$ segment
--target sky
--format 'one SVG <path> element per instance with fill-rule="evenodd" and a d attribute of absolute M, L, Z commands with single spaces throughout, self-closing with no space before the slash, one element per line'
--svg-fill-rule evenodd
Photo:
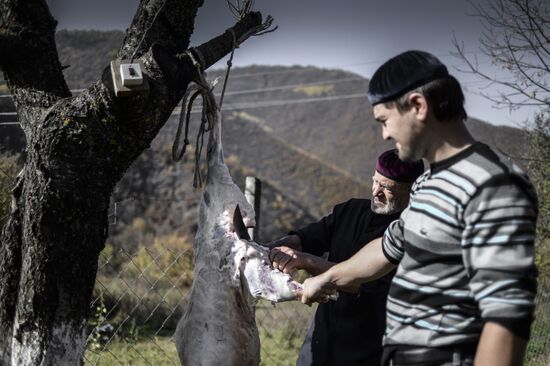
<path fill-rule="evenodd" d="M 509 77 L 493 66 L 481 53 L 479 39 L 484 29 L 479 19 L 471 15 L 474 11 L 470 3 L 466 0 L 255 0 L 255 10 L 261 11 L 264 16 L 272 15 L 278 28 L 275 32 L 248 40 L 236 51 L 233 62 L 234 66 L 245 66 L 253 64 L 270 65 L 309 65 L 325 68 L 349 70 L 369 79 L 379 65 L 399 53 L 413 49 L 428 51 L 436 55 L 447 65 L 449 70 L 461 83 L 465 92 L 467 113 L 471 116 L 494 124 L 521 127 L 525 120 L 532 117 L 534 109 L 514 111 L 496 108 L 493 103 L 481 96 L 480 92 L 494 92 L 495 88 L 487 88 L 487 84 L 474 75 L 461 71 L 466 69 L 465 63 L 451 53 L 457 52 L 452 42 L 453 36 L 462 43 L 469 57 L 477 60 L 484 71 L 502 78 Z M 139 0 L 47 0 L 51 12 L 58 22 L 58 29 L 75 29 L 124 30 L 129 26 L 138 6 Z M 199 10 L 195 23 L 195 31 L 191 39 L 191 46 L 198 45 L 220 34 L 235 23 L 225 0 L 206 0 Z M 225 58 L 213 67 L 225 67 Z"/>

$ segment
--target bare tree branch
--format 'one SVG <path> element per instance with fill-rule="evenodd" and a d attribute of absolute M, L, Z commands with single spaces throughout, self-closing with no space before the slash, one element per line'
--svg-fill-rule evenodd
<path fill-rule="evenodd" d="M 471 73 L 479 77 L 490 85 L 499 85 L 504 88 L 492 93 L 479 93 L 499 106 L 506 106 L 511 109 L 516 109 L 525 106 L 537 106 L 546 108 L 550 107 L 550 53 L 548 48 L 550 29 L 550 10 L 542 0 L 490 0 L 483 4 L 470 1 L 474 12 L 473 16 L 478 17 L 482 22 L 484 30 L 480 39 L 480 51 L 491 60 L 493 64 L 509 73 L 514 77 L 510 80 L 505 80 L 482 71 L 477 62 L 477 58 L 471 59 L 467 56 L 463 46 L 454 37 L 453 42 L 455 46 L 457 56 L 464 61 L 468 69 L 460 71 Z"/>

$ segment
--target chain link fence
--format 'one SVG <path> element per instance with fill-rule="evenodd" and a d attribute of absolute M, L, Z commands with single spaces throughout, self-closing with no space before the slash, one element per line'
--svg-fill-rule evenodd
<path fill-rule="evenodd" d="M 123 250 L 113 251 L 108 247 L 101 253 L 93 301 L 91 305 L 92 315 L 89 321 L 90 332 L 85 357 L 85 365 L 180 365 L 172 336 L 187 303 L 193 274 L 193 252 L 189 244 L 178 245 L 155 242 L 151 248 L 141 248 L 133 255 Z M 307 307 L 298 302 L 291 302 L 274 305 L 261 300 L 257 305 L 256 318 L 261 340 L 261 365 L 294 365 L 315 309 Z M 532 328 L 532 337 L 528 346 L 525 364 L 529 366 L 550 366 L 550 277 L 540 277 L 537 301 L 536 320 Z"/>
<path fill-rule="evenodd" d="M 90 330 L 85 357 L 85 365 L 180 365 L 172 336 L 188 301 L 193 272 L 193 253 L 191 247 L 175 249 L 164 243 L 156 242 L 151 248 L 141 248 L 133 255 L 123 250 L 113 251 L 108 247 L 101 254 L 98 266 L 98 272 L 91 309 L 92 313 L 89 322 Z M 261 340 L 261 365 L 294 365 L 314 311 L 298 302 L 283 303 L 274 305 L 269 302 L 259 301 L 256 310 L 256 317 Z"/>
<path fill-rule="evenodd" d="M 535 320 L 531 328 L 531 337 L 527 349 L 525 361 L 526 366 L 550 366 L 550 275 L 546 274 L 538 278 L 538 292 L 536 302 Z"/>

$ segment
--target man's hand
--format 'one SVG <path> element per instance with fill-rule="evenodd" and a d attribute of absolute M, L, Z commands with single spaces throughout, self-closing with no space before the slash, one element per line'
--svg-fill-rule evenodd
<path fill-rule="evenodd" d="M 336 285 L 330 282 L 329 276 L 327 276 L 327 271 L 321 275 L 309 278 L 304 281 L 303 286 L 301 301 L 305 304 L 310 305 L 314 302 L 324 303 L 337 294 Z"/>
<path fill-rule="evenodd" d="M 306 269 L 307 265 L 307 254 L 293 249 L 285 246 L 272 248 L 269 254 L 269 258 L 274 269 L 278 269 L 285 273 L 290 274 L 299 269 Z"/>
<path fill-rule="evenodd" d="M 284 246 L 271 249 L 269 254 L 269 258 L 273 267 L 280 270 L 285 273 L 291 274 L 296 270 L 303 269 L 314 276 L 324 272 L 334 265 L 336 264 L 328 261 L 327 261 L 320 257 L 306 253 Z"/>

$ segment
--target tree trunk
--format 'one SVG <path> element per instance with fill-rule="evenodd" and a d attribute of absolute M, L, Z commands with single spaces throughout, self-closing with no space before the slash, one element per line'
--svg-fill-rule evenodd
<path fill-rule="evenodd" d="M 118 53 L 117 59 L 135 58 L 143 61 L 150 88 L 149 95 L 115 98 L 108 66 L 98 81 L 78 96 L 72 97 L 63 77 L 54 42 L 55 22 L 44 0 L 0 0 L 0 64 L 17 107 L 19 118 L 27 140 L 27 160 L 12 193 L 11 214 L 2 232 L 0 251 L 0 365 L 80 365 L 86 345 L 86 324 L 97 268 L 98 256 L 104 245 L 108 230 L 107 210 L 113 188 L 133 161 L 148 147 L 183 95 L 196 72 L 190 60 L 181 54 L 188 46 L 197 10 L 202 4 L 201 0 L 158 0 L 142 1 Z M 233 45 L 233 36 L 228 32 L 198 47 L 193 53 L 201 54 L 205 69 L 230 52 Z M 260 13 L 250 13 L 232 28 L 241 43 L 262 23 Z"/>

